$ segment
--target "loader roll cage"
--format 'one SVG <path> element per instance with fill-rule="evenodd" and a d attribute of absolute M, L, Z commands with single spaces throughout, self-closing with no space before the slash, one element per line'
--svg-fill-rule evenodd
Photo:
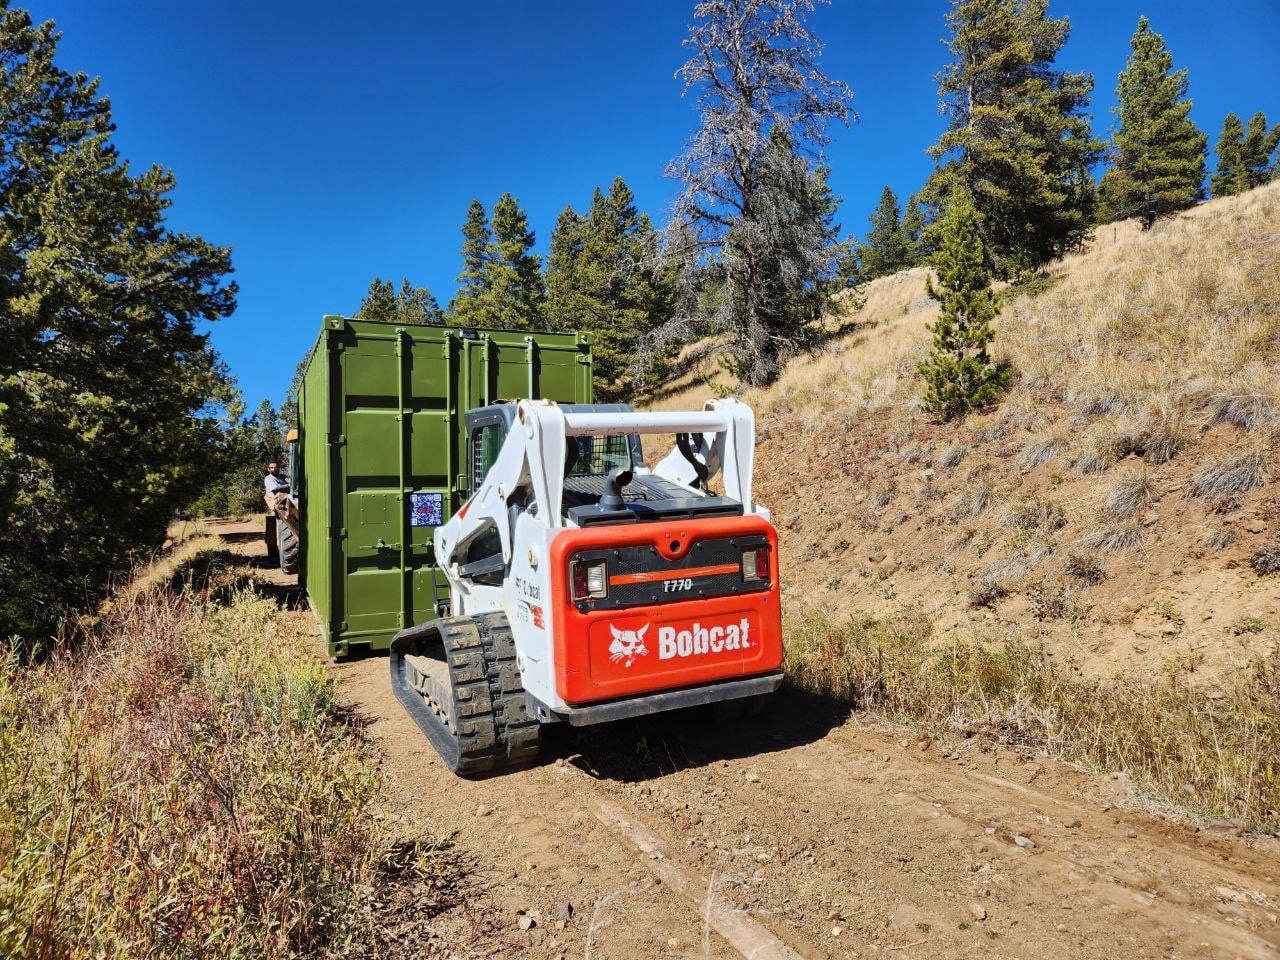
<path fill-rule="evenodd" d="M 553 451 L 560 445 L 539 429 L 552 449 L 539 442 L 527 445 L 527 474 L 533 499 L 555 516 L 549 526 L 582 526 L 704 516 L 729 516 L 752 512 L 750 493 L 754 425 L 750 410 L 731 400 L 709 402 L 707 410 L 692 413 L 634 412 L 628 404 L 540 404 L 527 411 L 529 420 L 558 419 L 562 424 L 563 473 L 557 477 L 551 463 L 562 461 Z M 473 498 L 480 490 L 498 458 L 507 435 L 523 414 L 518 404 L 501 402 L 466 413 L 468 456 L 467 492 Z M 674 434 L 674 450 L 652 471 L 646 469 L 640 434 Z M 725 496 L 706 496 L 708 474 L 724 472 Z M 520 495 L 507 491 L 508 500 L 522 506 Z M 467 550 L 471 560 L 477 559 L 475 549 Z M 539 485 L 548 495 L 538 497 Z M 536 430 L 531 421 L 524 429 Z"/>
<path fill-rule="evenodd" d="M 468 496 L 475 493 L 496 461 L 507 434 L 517 419 L 516 403 L 499 402 L 468 412 L 465 416 L 469 448 L 467 486 Z M 605 476 L 611 469 L 644 464 L 639 435 L 614 432 L 610 435 L 575 438 L 583 442 L 566 443 L 565 477 Z M 562 404 L 560 410 L 605 413 L 631 413 L 629 404 Z"/>

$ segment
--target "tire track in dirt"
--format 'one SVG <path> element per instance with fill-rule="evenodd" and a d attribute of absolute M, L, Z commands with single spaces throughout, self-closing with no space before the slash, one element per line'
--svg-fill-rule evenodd
<path fill-rule="evenodd" d="M 766 873 L 775 889 L 756 906 L 783 911 L 814 945 L 840 956 L 823 938 L 843 922 L 874 949 L 912 949 L 920 955 L 965 956 L 993 951 L 1010 956 L 1186 955 L 1267 957 L 1276 955 L 1274 842 L 1251 849 L 1237 841 L 1210 841 L 1231 850 L 1232 863 L 1191 874 L 1179 850 L 1203 841 L 1195 833 L 1125 810 L 1112 823 L 1099 804 L 1075 795 L 1083 775 L 1040 760 L 1033 764 L 1052 785 L 1053 812 L 1074 811 L 1070 820 L 1056 820 L 1017 792 L 951 768 L 939 759 L 901 748 L 891 735 L 845 727 L 814 743 L 666 777 L 657 806 L 684 831 L 738 839 L 771 837 L 770 849 L 786 868 Z M 988 761 L 1022 765 L 1018 758 L 994 749 Z M 693 796 L 692 826 L 680 822 L 680 809 Z M 636 804 L 644 807 L 647 794 L 642 787 Z M 1137 824 L 1142 840 L 1126 836 Z M 716 857 L 700 854 L 705 868 Z M 1019 847 L 1016 836 L 1035 844 Z M 696 804 L 699 793 L 712 802 Z"/>
<path fill-rule="evenodd" d="M 487 781 L 461 781 L 446 770 L 391 694 L 384 657 L 334 665 L 345 699 L 369 721 L 369 734 L 382 752 L 390 793 L 386 803 L 412 830 L 453 835 L 485 884 L 479 898 L 432 921 L 436 936 L 424 951 L 474 956 L 629 957 L 740 956 L 705 923 L 708 910 L 740 911 L 804 957 L 1017 957 L 1022 958 L 1169 957 L 1280 958 L 1280 844 L 1272 839 L 1241 839 L 1204 832 L 1130 808 L 1126 783 L 974 740 L 931 742 L 897 731 L 835 721 L 828 706 L 794 692 L 781 695 L 764 718 L 727 724 L 708 711 L 631 721 L 588 730 L 549 729 L 545 766 Z M 669 887 L 653 859 L 591 813 L 596 799 L 606 799 L 659 840 L 670 865 L 708 885 L 699 902 Z M 521 930 L 518 911 L 534 911 L 535 926 Z"/>

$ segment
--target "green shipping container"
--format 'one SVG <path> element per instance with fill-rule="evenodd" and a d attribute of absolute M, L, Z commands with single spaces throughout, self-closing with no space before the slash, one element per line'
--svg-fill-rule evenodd
<path fill-rule="evenodd" d="M 583 335 L 480 330 L 432 326 L 406 326 L 326 315 L 318 341 L 306 360 L 298 397 L 298 439 L 293 454 L 293 490 L 298 499 L 302 531 L 301 584 L 321 624 L 331 656 L 386 649 L 399 629 L 434 619 L 438 605 L 449 597 L 447 581 L 434 565 L 433 533 L 465 500 L 468 483 L 465 412 L 500 400 L 546 398 L 565 403 L 592 401 L 592 371 L 589 338 Z"/>

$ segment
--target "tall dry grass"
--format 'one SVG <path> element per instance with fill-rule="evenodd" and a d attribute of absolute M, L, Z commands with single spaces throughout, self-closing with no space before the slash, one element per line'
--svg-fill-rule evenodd
<path fill-rule="evenodd" d="M 1000 353 L 1022 372 L 1024 386 L 1069 402 L 1085 417 L 1125 415 L 1142 418 L 1176 445 L 1183 415 L 1202 423 L 1230 422 L 1247 430 L 1275 429 L 1280 403 L 1280 357 L 1275 349 L 1280 323 L 1280 183 L 1234 198 L 1204 205 L 1143 233 L 1102 227 L 1097 241 L 1087 252 L 1067 257 L 1053 268 L 1063 280 L 1042 295 L 1015 299 L 1001 316 L 997 341 Z M 1155 463 L 1169 456 L 1168 448 L 1157 450 Z"/>
<path fill-rule="evenodd" d="M 1254 829 L 1280 831 L 1280 648 L 1212 691 L 1189 685 L 1173 674 L 1157 680 L 1087 681 L 1036 649 L 1015 642 L 987 645 L 960 642 L 934 643 L 926 621 L 864 619 L 836 624 L 819 614 L 804 618 L 790 634 L 786 668 L 790 682 L 861 708 L 930 728 L 986 734 L 1110 771 L 1122 771 L 1166 802 L 1204 816 L 1233 818 Z"/>
<path fill-rule="evenodd" d="M 764 414 L 777 412 L 814 413 L 813 429 L 818 433 L 850 424 L 863 415 L 872 415 L 913 403 L 917 364 L 927 351 L 928 335 L 924 324 L 937 313 L 936 306 L 925 294 L 926 269 L 918 268 L 878 280 L 869 285 L 863 302 L 844 319 L 849 332 L 834 338 L 812 355 L 792 358 L 774 386 L 748 394 L 748 399 Z"/>
<path fill-rule="evenodd" d="M 373 813 L 380 786 L 371 757 L 336 704 L 334 683 L 272 602 L 242 591 L 224 603 L 163 589 L 146 589 L 109 609 L 83 645 L 56 653 L 42 666 L 23 665 L 14 651 L 0 658 L 0 955 L 12 957 L 256 957 L 336 954 L 371 941 L 370 918 L 361 908 L 381 850 L 381 831 Z"/>

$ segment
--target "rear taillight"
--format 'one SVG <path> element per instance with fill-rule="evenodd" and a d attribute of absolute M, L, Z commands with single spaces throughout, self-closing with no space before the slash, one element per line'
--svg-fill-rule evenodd
<path fill-rule="evenodd" d="M 769 576 L 769 547 L 763 545 L 745 550 L 742 555 L 741 569 L 744 581 L 750 582 L 754 581 L 767 580 Z"/>
<path fill-rule="evenodd" d="M 575 561 L 571 566 L 573 601 L 604 598 L 607 593 L 607 569 L 605 561 Z"/>

